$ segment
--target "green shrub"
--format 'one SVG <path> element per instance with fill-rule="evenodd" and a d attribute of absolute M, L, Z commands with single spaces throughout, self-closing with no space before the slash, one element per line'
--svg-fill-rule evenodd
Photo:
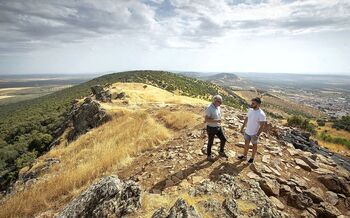
<path fill-rule="evenodd" d="M 342 129 L 350 132 L 350 116 L 342 116 L 341 119 L 336 119 L 333 124 L 333 128 L 336 128 L 337 130 Z"/>
<path fill-rule="evenodd" d="M 341 144 L 347 146 L 350 150 L 350 140 L 344 138 L 338 137 L 333 137 L 330 135 L 326 134 L 326 132 L 322 132 L 321 134 L 318 134 L 317 138 L 318 138 L 324 141 L 337 144 Z"/>
<path fill-rule="evenodd" d="M 304 130 L 309 132 L 313 134 L 317 133 L 316 132 L 316 126 L 314 124 L 310 123 L 310 120 L 301 116 L 297 115 L 293 115 L 287 119 L 287 124 L 288 126 L 297 127 Z"/>

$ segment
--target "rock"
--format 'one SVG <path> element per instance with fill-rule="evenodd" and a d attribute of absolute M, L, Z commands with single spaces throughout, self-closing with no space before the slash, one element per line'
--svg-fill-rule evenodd
<path fill-rule="evenodd" d="M 260 178 L 261 177 L 253 172 L 249 172 L 248 174 L 247 172 L 247 175 L 250 179 L 259 180 Z"/>
<path fill-rule="evenodd" d="M 315 208 L 317 213 L 317 217 L 337 218 L 337 217 L 341 215 L 341 212 L 335 207 L 330 204 L 325 202 L 321 202 L 319 206 L 316 208 Z"/>
<path fill-rule="evenodd" d="M 164 207 L 160 207 L 162 208 L 157 209 L 153 215 L 152 214 L 152 218 L 166 218 L 168 217 L 168 213 Z"/>
<path fill-rule="evenodd" d="M 313 202 L 317 204 L 323 201 L 322 194 L 322 190 L 320 188 L 312 187 L 309 189 L 304 191 L 305 194 L 313 200 Z"/>
<path fill-rule="evenodd" d="M 101 85 L 98 85 L 91 87 L 91 90 L 94 95 L 95 95 L 96 99 L 96 100 L 104 102 L 111 102 L 112 96 L 109 90 L 104 90 L 104 89 Z"/>
<path fill-rule="evenodd" d="M 287 150 L 290 154 L 292 156 L 297 155 L 299 153 L 296 149 L 292 148 L 287 148 Z"/>
<path fill-rule="evenodd" d="M 292 182 L 296 184 L 304 189 L 307 189 L 308 187 L 308 183 L 303 179 L 295 175 L 291 177 L 288 181 Z"/>
<path fill-rule="evenodd" d="M 295 163 L 305 170 L 310 171 L 311 171 L 311 167 L 305 162 L 301 159 L 297 158 L 295 158 Z"/>
<path fill-rule="evenodd" d="M 291 192 L 292 191 L 290 187 L 291 186 L 285 185 L 281 185 L 280 190 L 280 195 L 284 196 L 285 195 Z"/>
<path fill-rule="evenodd" d="M 125 92 L 121 92 L 117 94 L 115 98 L 116 99 L 125 99 L 126 97 L 126 93 Z"/>
<path fill-rule="evenodd" d="M 335 173 L 333 171 L 323 168 L 317 168 L 319 169 L 315 169 L 314 172 L 321 175 L 331 174 Z"/>
<path fill-rule="evenodd" d="M 327 191 L 326 194 L 325 200 L 329 203 L 334 206 L 335 205 L 338 203 L 339 199 L 337 194 L 331 191 Z"/>
<path fill-rule="evenodd" d="M 319 168 L 319 164 L 318 166 L 317 162 L 310 158 L 309 157 L 301 156 L 300 159 L 301 159 L 306 163 L 313 169 L 315 169 Z"/>
<path fill-rule="evenodd" d="M 97 127 L 110 120 L 111 120 L 111 116 L 102 108 L 101 109 L 100 104 L 95 101 L 92 101 L 91 98 L 85 98 L 84 103 L 78 108 L 74 111 L 73 110 L 72 121 L 73 129 L 69 132 L 67 137 L 68 141 L 71 141 L 75 139 L 80 135 L 85 133 L 90 130 L 89 129 Z"/>
<path fill-rule="evenodd" d="M 273 196 L 271 196 L 269 197 L 273 205 L 275 205 L 279 210 L 283 210 L 284 208 L 284 204 L 277 198 Z"/>
<path fill-rule="evenodd" d="M 270 195 L 276 196 L 280 195 L 279 194 L 280 185 L 279 184 L 276 180 L 268 179 L 267 180 L 266 178 L 259 181 L 259 184 L 261 188 L 265 193 L 268 196 L 272 196 Z"/>
<path fill-rule="evenodd" d="M 199 182 L 203 181 L 203 177 L 199 176 L 193 176 L 192 179 L 192 183 L 194 184 L 201 183 Z"/>
<path fill-rule="evenodd" d="M 229 198 L 230 199 L 225 199 L 223 203 L 223 206 L 227 212 L 231 217 L 235 218 L 239 217 L 239 214 L 236 201 L 235 199 Z"/>
<path fill-rule="evenodd" d="M 163 207 L 160 208 L 156 210 L 156 211 L 152 216 L 152 218 L 198 218 L 200 217 L 196 211 L 195 210 L 193 206 L 188 205 L 184 199 L 181 198 L 177 200 L 171 209 L 167 212 L 165 208 Z"/>
<path fill-rule="evenodd" d="M 108 176 L 103 178 L 91 186 L 81 194 L 73 200 L 59 213 L 57 217 L 61 218 L 68 217 L 121 217 L 134 211 L 140 207 L 141 191 L 140 187 L 133 181 L 129 181 L 123 182 L 115 176 Z"/>
<path fill-rule="evenodd" d="M 311 198 L 302 193 L 298 193 L 298 194 L 291 192 L 286 195 L 287 197 L 287 201 L 288 205 L 289 205 L 296 208 L 300 209 L 304 209 L 311 206 L 313 202 Z"/>
<path fill-rule="evenodd" d="M 331 191 L 338 193 L 341 193 L 347 196 L 350 196 L 350 190 L 349 186 L 344 178 L 340 177 L 337 176 L 333 174 L 334 175 L 323 175 L 318 177 L 318 180 L 324 185 L 325 185 L 328 190 Z"/>
<path fill-rule="evenodd" d="M 263 155 L 262 158 L 262 162 L 268 164 L 270 161 L 270 155 Z"/>

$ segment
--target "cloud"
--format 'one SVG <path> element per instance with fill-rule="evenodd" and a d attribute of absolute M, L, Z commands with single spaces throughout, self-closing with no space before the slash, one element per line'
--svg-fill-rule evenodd
<path fill-rule="evenodd" d="M 187 0 L 123 0 L 115 1 L 111 0 L 57 1 L 39 0 L 13 1 L 0 0 L 0 53 L 21 52 L 65 44 L 114 37 L 119 40 L 128 39 L 134 39 L 140 43 L 151 44 L 156 47 L 200 47 L 218 40 L 222 37 L 234 34 L 268 34 L 272 33 L 289 34 L 299 34 L 313 32 L 350 30 L 350 2 L 345 0 L 330 1 L 326 0 L 305 0 L 301 1 L 283 0 Z"/>

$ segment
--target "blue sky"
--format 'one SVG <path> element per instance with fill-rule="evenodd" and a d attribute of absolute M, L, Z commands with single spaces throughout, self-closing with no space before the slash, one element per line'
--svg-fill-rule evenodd
<path fill-rule="evenodd" d="M 0 74 L 29 73 L 95 73 L 109 71 L 119 71 L 139 69 L 216 72 L 268 72 L 291 73 L 350 73 L 350 0 L 305 0 L 301 1 L 283 0 L 163 0 L 122 0 L 118 1 L 112 0 L 53 1 L 45 0 L 8 1 L 0 0 Z"/>

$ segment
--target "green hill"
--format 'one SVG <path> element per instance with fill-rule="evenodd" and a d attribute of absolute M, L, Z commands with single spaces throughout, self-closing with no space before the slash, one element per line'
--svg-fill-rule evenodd
<path fill-rule="evenodd" d="M 203 81 L 164 71 L 129 71 L 127 72 L 115 73 L 102 76 L 81 84 L 35 99 L 11 104 L 1 107 L 0 116 L 0 185 L 1 189 L 5 189 L 12 181 L 16 180 L 19 170 L 23 167 L 30 165 L 35 159 L 38 156 L 45 152 L 53 139 L 53 132 L 57 129 L 64 119 L 69 109 L 72 100 L 86 96 L 91 93 L 90 87 L 97 84 L 106 85 L 117 82 L 139 82 L 153 85 L 172 92 L 176 92 L 182 95 L 206 99 L 210 99 L 211 96 L 218 93 L 222 94 L 225 100 L 225 104 L 238 108 L 244 107 L 240 98 L 229 92 L 223 88 L 209 82 Z"/>

